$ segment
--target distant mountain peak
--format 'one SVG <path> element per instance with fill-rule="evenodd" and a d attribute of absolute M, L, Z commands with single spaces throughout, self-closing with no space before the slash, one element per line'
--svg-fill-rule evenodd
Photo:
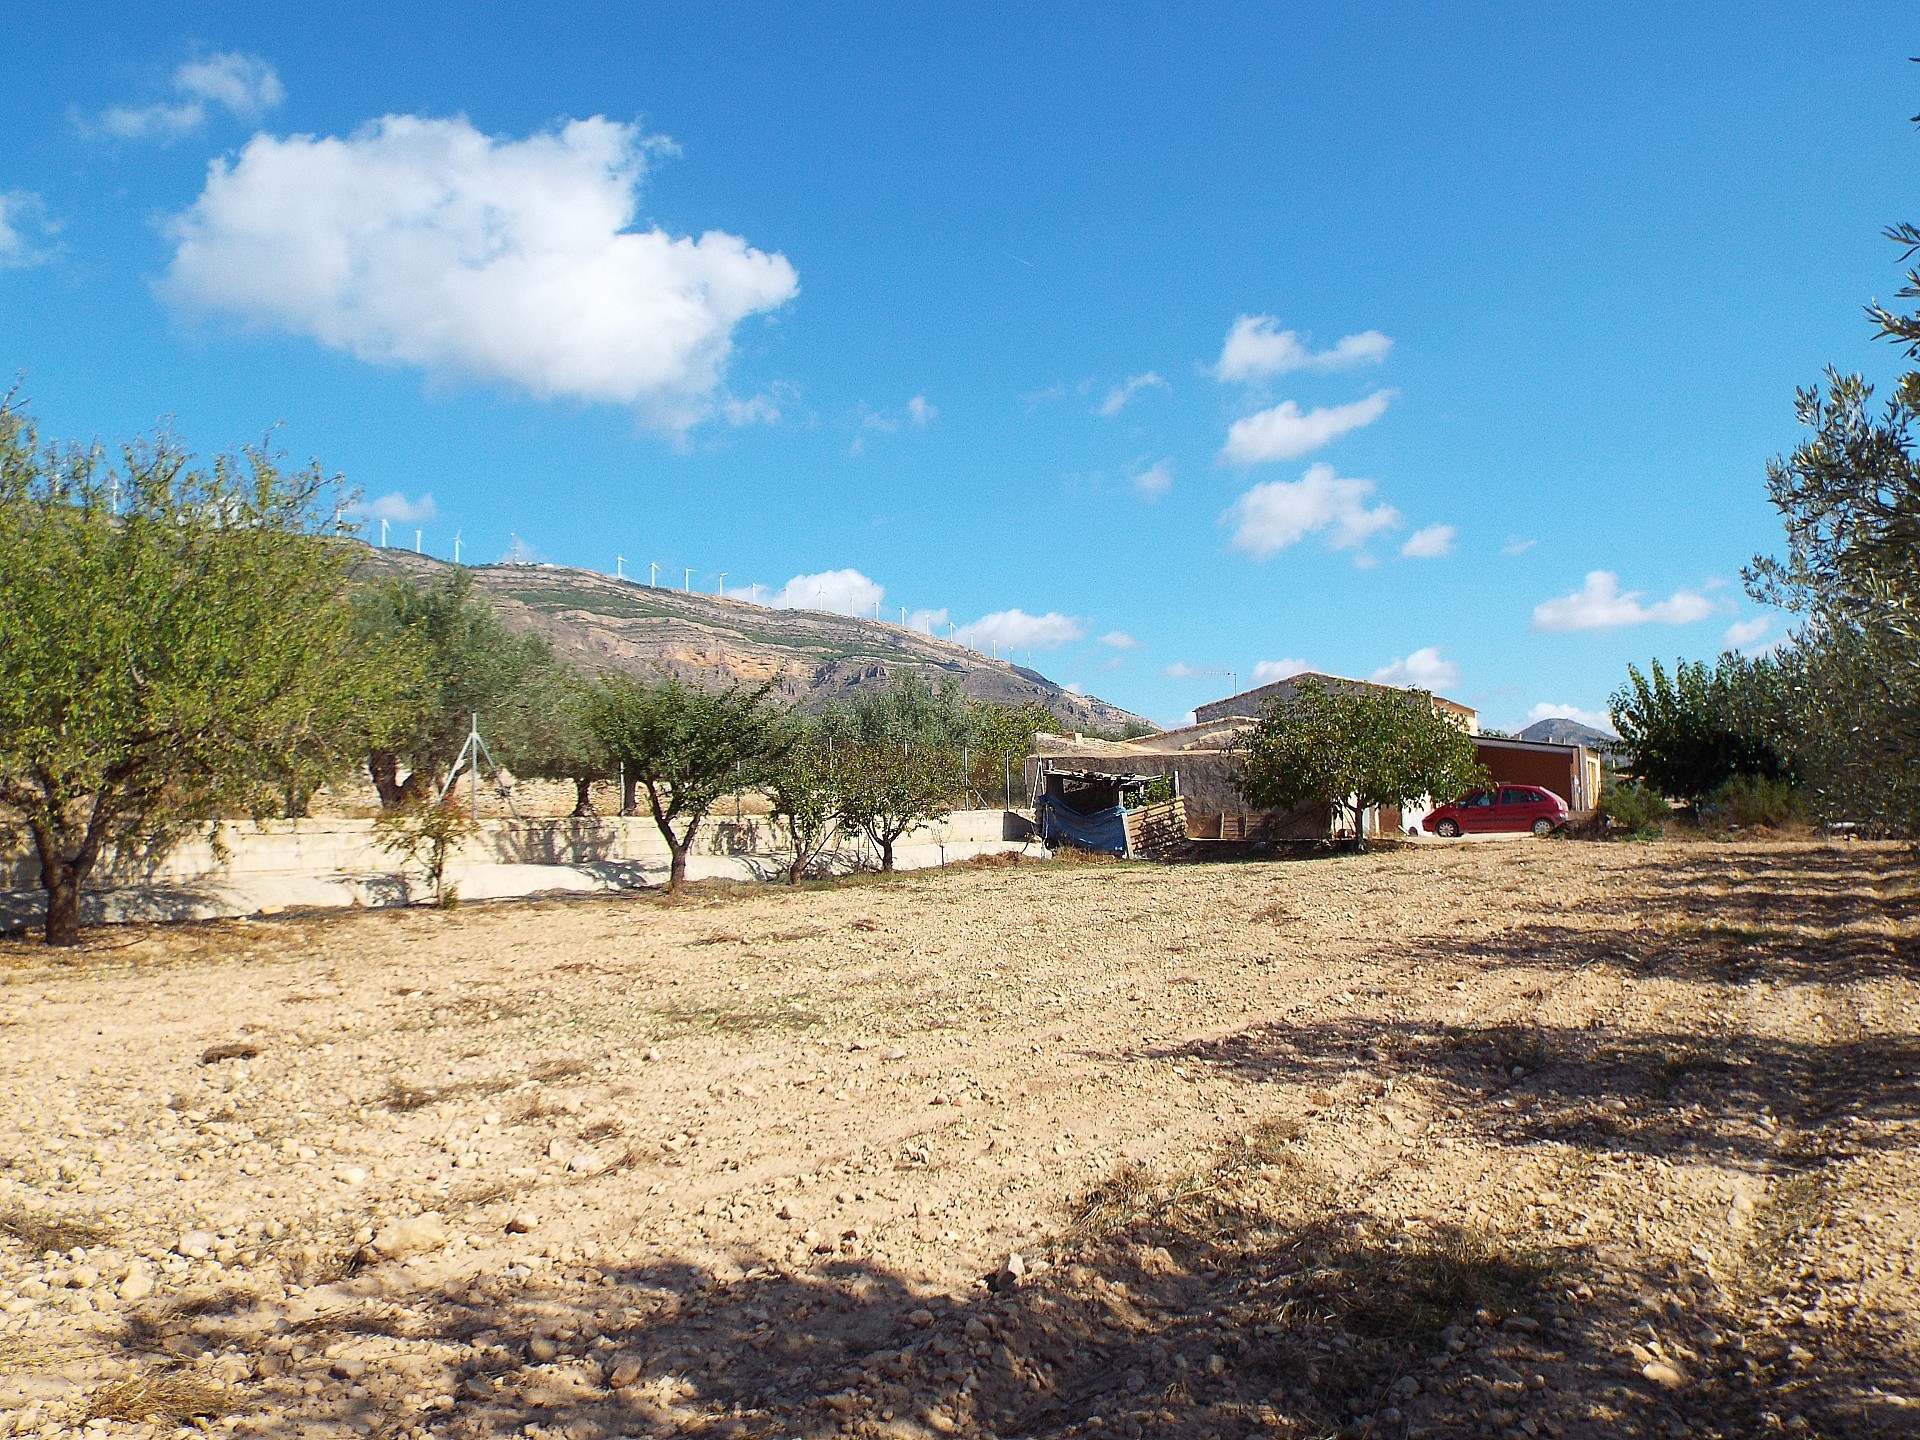
<path fill-rule="evenodd" d="M 1529 741 L 1545 741 L 1585 745 L 1593 749 L 1608 748 L 1619 744 L 1619 736 L 1566 717 L 1548 717 L 1535 722 L 1518 732 L 1517 738 Z"/>

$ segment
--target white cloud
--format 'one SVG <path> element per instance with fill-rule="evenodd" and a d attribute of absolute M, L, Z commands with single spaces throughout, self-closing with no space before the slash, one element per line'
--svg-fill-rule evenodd
<path fill-rule="evenodd" d="M 1342 337 L 1331 350 L 1312 352 L 1296 330 L 1276 331 L 1273 316 L 1243 316 L 1237 318 L 1224 343 L 1220 356 L 1212 371 L 1222 382 L 1258 380 L 1270 375 L 1302 370 L 1337 370 L 1384 359 L 1393 344 L 1390 338 L 1375 329 Z"/>
<path fill-rule="evenodd" d="M 907 623 L 909 629 L 932 635 L 939 633 L 945 630 L 949 623 L 950 617 L 948 610 L 943 607 L 935 609 L 921 609 L 910 611 Z"/>
<path fill-rule="evenodd" d="M 176 247 L 163 290 L 177 305 L 300 334 L 373 363 L 399 363 L 507 382 L 537 395 L 636 405 L 656 425 L 679 430 L 708 414 L 741 319 L 782 305 L 797 292 L 797 276 L 787 260 L 719 230 L 677 239 L 661 229 L 632 230 L 647 155 L 660 147 L 631 126 L 595 117 L 522 139 L 487 137 L 467 122 L 402 115 L 380 119 L 347 138 L 256 135 L 233 161 L 212 161 L 203 193 L 167 230 Z"/>
<path fill-rule="evenodd" d="M 797 386 L 785 381 L 776 381 L 761 392 L 748 398 L 727 397 L 722 404 L 722 412 L 728 424 L 738 428 L 756 424 L 774 425 L 778 423 L 787 409 L 798 402 L 800 394 Z"/>
<path fill-rule="evenodd" d="M 921 395 L 914 395 L 900 411 L 874 411 L 862 404 L 857 413 L 858 418 L 849 454 L 856 457 L 864 453 L 868 433 L 894 434 L 906 427 L 923 428 L 937 417 L 938 410 Z"/>
<path fill-rule="evenodd" d="M 1084 696 L 1086 692 L 1082 682 L 1070 681 L 1062 684 L 1061 688 L 1067 692 L 1079 696 Z"/>
<path fill-rule="evenodd" d="M 1316 407 L 1304 413 L 1292 399 L 1232 422 L 1219 458 L 1224 462 L 1244 467 L 1265 461 L 1295 458 L 1316 449 L 1353 430 L 1374 422 L 1388 407 L 1391 391 L 1379 390 L 1359 401 L 1331 407 Z"/>
<path fill-rule="evenodd" d="M 58 227 L 48 216 L 44 203 L 38 194 L 30 191 L 0 192 L 0 270 L 32 267 L 44 263 L 52 257 L 51 238 Z"/>
<path fill-rule="evenodd" d="M 871 613 L 875 605 L 884 600 L 885 588 L 851 567 L 835 570 L 793 576 L 767 602 L 775 608 L 824 610 L 841 614 Z"/>
<path fill-rule="evenodd" d="M 1132 476 L 1132 485 L 1146 499 L 1156 499 L 1168 493 L 1173 483 L 1170 468 L 1166 461 L 1159 461 Z"/>
<path fill-rule="evenodd" d="M 915 427 L 923 427 L 932 421 L 938 413 L 935 407 L 928 403 L 923 395 L 914 395 L 907 403 L 907 412 L 909 423 Z"/>
<path fill-rule="evenodd" d="M 1510 534 L 1502 548 L 1501 554 L 1509 556 L 1516 556 L 1524 553 L 1532 548 L 1538 543 L 1536 539 Z"/>
<path fill-rule="evenodd" d="M 1376 682 L 1437 691 L 1455 685 L 1460 678 L 1457 664 L 1442 657 L 1438 648 L 1430 646 L 1416 650 L 1404 658 L 1399 658 L 1375 671 L 1370 678 Z"/>
<path fill-rule="evenodd" d="M 1119 630 L 1113 630 L 1099 637 L 1099 643 L 1111 648 L 1124 650 L 1139 648 L 1142 643 L 1126 632 Z"/>
<path fill-rule="evenodd" d="M 1544 719 L 1559 718 L 1571 719 L 1581 724 L 1610 733 L 1615 733 L 1611 718 L 1607 712 L 1596 712 L 1569 705 L 1552 702 L 1542 702 L 1534 705 L 1528 713 L 1526 722 L 1530 725 Z"/>
<path fill-rule="evenodd" d="M 170 88 L 183 99 L 141 107 L 113 106 L 104 111 L 90 128 L 120 139 L 174 139 L 198 129 L 207 120 L 210 106 L 217 106 L 242 119 L 254 120 L 282 102 L 286 91 L 272 65 L 259 57 L 237 52 L 217 52 L 202 59 L 182 63 L 173 73 Z"/>
<path fill-rule="evenodd" d="M 1252 680 L 1254 685 L 1262 685 L 1287 678 L 1305 672 L 1311 668 L 1307 661 L 1295 658 L 1286 658 L 1278 660 L 1257 662 L 1253 669 Z"/>
<path fill-rule="evenodd" d="M 1743 651 L 1761 641 L 1772 628 L 1772 617 L 1762 615 L 1731 624 L 1724 633 L 1722 642 L 1725 647 L 1738 651 Z"/>
<path fill-rule="evenodd" d="M 1616 573 L 1600 570 L 1588 573 L 1580 590 L 1539 603 L 1533 611 L 1532 629 L 1552 632 L 1613 628 L 1654 622 L 1679 625 L 1695 622 L 1715 613 L 1715 603 L 1696 591 L 1680 588 L 1666 599 L 1649 604 L 1641 604 L 1641 592 L 1620 592 Z"/>
<path fill-rule="evenodd" d="M 1113 418 L 1142 390 L 1151 388 L 1168 389 L 1168 383 L 1156 373 L 1151 371 L 1140 375 L 1133 376 L 1111 389 L 1093 412 L 1103 418 Z"/>
<path fill-rule="evenodd" d="M 374 521 L 383 519 L 396 523 L 418 523 L 436 518 L 437 510 L 433 496 L 429 493 L 422 494 L 417 500 L 411 500 L 402 493 L 395 491 L 382 496 L 360 507 L 360 514 Z"/>
<path fill-rule="evenodd" d="M 1454 526 L 1446 524 L 1437 524 L 1415 531 L 1401 547 L 1400 555 L 1412 558 L 1432 558 L 1446 555 L 1451 551 L 1457 532 Z"/>
<path fill-rule="evenodd" d="M 954 638 L 976 649 L 992 648 L 999 650 L 1052 647 L 1084 636 L 1084 627 L 1077 619 L 1054 612 L 1034 616 L 1016 608 L 989 614 L 958 628 Z"/>
<path fill-rule="evenodd" d="M 1245 493 L 1222 518 L 1236 524 L 1232 545 L 1263 560 L 1314 532 L 1327 532 L 1327 544 L 1334 549 L 1355 549 L 1376 531 L 1398 524 L 1400 516 L 1390 504 L 1367 505 L 1377 485 L 1370 479 L 1339 477 L 1331 465 L 1316 462 L 1298 482 L 1275 481 L 1257 485 Z"/>
<path fill-rule="evenodd" d="M 1220 676 L 1228 673 L 1220 666 L 1197 666 L 1182 662 L 1175 662 L 1164 667 L 1162 674 L 1168 678 L 1183 679 Z"/>

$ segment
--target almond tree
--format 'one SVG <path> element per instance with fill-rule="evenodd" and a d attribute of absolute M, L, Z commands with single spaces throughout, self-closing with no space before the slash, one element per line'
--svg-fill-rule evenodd
<path fill-rule="evenodd" d="M 154 861 L 191 830 L 235 814 L 264 815 L 344 768 L 391 727 L 410 675 L 405 651 L 370 651 L 356 638 L 346 552 L 323 500 L 338 489 L 313 466 L 288 474 L 264 448 L 249 448 L 199 465 L 166 433 L 126 445 L 115 464 L 101 445 L 43 444 L 32 419 L 8 402 L 0 403 L 0 822 L 28 836 L 40 862 L 49 945 L 78 943 L 81 896 L 103 854 Z"/>
<path fill-rule="evenodd" d="M 584 724 L 611 760 L 623 764 L 629 781 L 645 792 L 653 818 L 671 853 L 669 892 L 678 892 L 685 883 L 688 859 L 701 822 L 724 795 L 757 782 L 783 742 L 766 701 L 773 685 L 711 693 L 691 689 L 672 679 L 650 684 L 621 675 L 602 678 L 583 709 Z"/>
<path fill-rule="evenodd" d="M 1436 710 L 1429 692 L 1365 685 L 1330 689 L 1313 680 L 1302 680 L 1290 700 L 1270 702 L 1259 723 L 1242 738 L 1242 794 L 1257 808 L 1290 808 L 1314 801 L 1325 806 L 1336 823 L 1344 818 L 1351 826 L 1356 851 L 1365 851 L 1365 813 L 1377 806 L 1406 806 L 1429 796 L 1450 798 L 1487 781 L 1470 736 L 1457 722 Z"/>

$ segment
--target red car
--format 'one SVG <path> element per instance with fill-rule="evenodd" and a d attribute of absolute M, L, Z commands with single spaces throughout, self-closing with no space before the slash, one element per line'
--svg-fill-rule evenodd
<path fill-rule="evenodd" d="M 1538 836 L 1547 835 L 1566 820 L 1569 808 L 1560 796 L 1539 786 L 1503 785 L 1493 789 L 1472 791 L 1455 802 L 1437 807 L 1422 820 L 1422 829 L 1444 837 L 1457 837 L 1464 833 L 1529 831 Z"/>

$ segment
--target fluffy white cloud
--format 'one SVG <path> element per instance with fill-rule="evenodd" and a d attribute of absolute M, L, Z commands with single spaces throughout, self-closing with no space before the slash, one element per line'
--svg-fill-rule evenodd
<path fill-rule="evenodd" d="M 1536 539 L 1510 534 L 1502 548 L 1501 554 L 1508 556 L 1516 556 L 1524 553 L 1532 548 L 1538 543 Z"/>
<path fill-rule="evenodd" d="M 1125 650 L 1139 648 L 1141 643 L 1125 631 L 1115 630 L 1099 636 L 1099 643 L 1111 648 Z"/>
<path fill-rule="evenodd" d="M 722 403 L 722 413 L 729 424 L 737 428 L 758 424 L 774 425 L 778 423 L 787 409 L 796 404 L 801 396 L 797 386 L 785 381 L 776 381 L 761 392 L 747 398 L 729 397 Z"/>
<path fill-rule="evenodd" d="M 900 411 L 874 411 L 863 405 L 858 409 L 854 436 L 849 453 L 856 457 L 864 453 L 867 435 L 871 433 L 894 434 L 907 427 L 923 428 L 937 418 L 938 410 L 922 395 L 914 395 Z"/>
<path fill-rule="evenodd" d="M 1277 331 L 1274 316 L 1238 316 L 1224 343 L 1213 373 L 1222 382 L 1258 380 L 1267 376 L 1301 370 L 1337 370 L 1384 359 L 1393 344 L 1390 338 L 1375 329 L 1343 337 L 1329 350 L 1313 352 L 1295 330 Z"/>
<path fill-rule="evenodd" d="M 1288 678 L 1311 669 L 1307 661 L 1296 658 L 1285 658 L 1278 660 L 1256 662 L 1252 674 L 1253 684 L 1257 686 Z"/>
<path fill-rule="evenodd" d="M 775 608 L 823 610 L 841 614 L 871 614 L 876 604 L 884 600 L 885 588 L 851 567 L 835 570 L 793 576 L 767 602 Z"/>
<path fill-rule="evenodd" d="M 412 500 L 396 490 L 361 506 L 359 513 L 366 518 L 377 521 L 383 519 L 396 523 L 418 523 L 436 518 L 437 510 L 433 496 L 429 493 L 422 494 L 417 500 Z"/>
<path fill-rule="evenodd" d="M 217 52 L 202 59 L 187 62 L 175 69 L 170 86 L 183 99 L 140 107 L 114 106 L 101 113 L 96 124 L 98 131 L 120 139 L 176 138 L 198 129 L 208 118 L 209 106 L 218 106 L 243 119 L 255 119 L 280 103 L 286 92 L 273 66 L 259 57 L 237 52 Z"/>
<path fill-rule="evenodd" d="M 58 226 L 49 218 L 41 196 L 29 191 L 0 192 L 0 270 L 29 267 L 44 263 L 53 256 L 50 241 Z"/>
<path fill-rule="evenodd" d="M 1142 390 L 1153 388 L 1164 389 L 1169 388 L 1167 382 L 1156 373 L 1151 371 L 1140 375 L 1133 376 L 1111 389 L 1096 408 L 1095 413 L 1103 418 L 1113 418 Z"/>
<path fill-rule="evenodd" d="M 907 403 L 907 414 L 909 423 L 915 427 L 923 427 L 931 422 L 939 412 L 921 395 L 914 395 Z"/>
<path fill-rule="evenodd" d="M 976 649 L 992 648 L 998 650 L 1052 647 L 1083 637 L 1085 628 L 1077 619 L 1054 612 L 1036 616 L 1016 608 L 989 614 L 958 628 L 954 638 Z"/>
<path fill-rule="evenodd" d="M 1164 667 L 1162 674 L 1168 678 L 1183 679 L 1218 676 L 1228 673 L 1220 666 L 1197 666 L 1182 662 L 1175 662 Z"/>
<path fill-rule="evenodd" d="M 1415 531 L 1401 547 L 1400 555 L 1412 558 L 1431 558 L 1450 554 L 1457 531 L 1454 526 L 1446 524 L 1436 524 Z"/>
<path fill-rule="evenodd" d="M 1156 499 L 1168 493 L 1173 483 L 1170 468 L 1166 461 L 1160 461 L 1133 475 L 1132 484 L 1138 493 L 1148 499 Z"/>
<path fill-rule="evenodd" d="M 1458 665 L 1442 657 L 1438 647 L 1429 646 L 1416 650 L 1404 658 L 1398 658 L 1374 672 L 1370 678 L 1380 683 L 1437 690 L 1455 685 L 1459 679 Z"/>
<path fill-rule="evenodd" d="M 933 609 L 920 609 L 911 611 L 907 621 L 908 628 L 930 635 L 938 634 L 945 631 L 950 621 L 949 611 L 945 607 Z"/>
<path fill-rule="evenodd" d="M 1695 622 L 1715 613 L 1715 603 L 1698 592 L 1682 588 L 1666 599 L 1649 604 L 1640 603 L 1642 592 L 1620 592 L 1617 573 L 1599 570 L 1588 573 L 1580 590 L 1539 603 L 1533 611 L 1532 629 L 1553 632 L 1613 628 L 1654 622 L 1679 625 Z"/>
<path fill-rule="evenodd" d="M 388 115 L 346 138 L 256 135 L 233 161 L 215 160 L 199 199 L 167 227 L 175 248 L 163 290 L 183 310 L 222 313 L 305 336 L 373 363 L 396 363 L 508 382 L 538 395 L 637 405 L 653 423 L 678 430 L 708 414 L 740 320 L 784 304 L 798 289 L 792 265 L 719 230 L 677 239 L 661 229 L 632 230 L 646 156 L 659 147 L 630 126 L 595 117 L 522 139 L 488 137 L 466 121 Z"/>
<path fill-rule="evenodd" d="M 1762 615 L 1731 624 L 1724 633 L 1722 642 L 1725 647 L 1739 652 L 1754 646 L 1766 636 L 1772 627 L 1772 617 Z"/>
<path fill-rule="evenodd" d="M 1299 481 L 1277 481 L 1260 484 L 1245 492 L 1222 518 L 1236 525 L 1231 544 L 1263 560 L 1314 532 L 1325 532 L 1330 549 L 1352 549 L 1378 531 L 1398 523 L 1400 516 L 1390 504 L 1367 504 L 1377 485 L 1370 479 L 1340 477 L 1331 465 L 1316 462 Z"/>
<path fill-rule="evenodd" d="M 1533 706 L 1528 713 L 1526 722 L 1530 725 L 1543 719 L 1560 718 L 1570 719 L 1587 726 L 1610 733 L 1615 733 L 1611 718 L 1607 712 L 1597 712 L 1554 702 L 1541 702 Z"/>
<path fill-rule="evenodd" d="M 1383 389 L 1352 403 L 1304 411 L 1291 399 L 1233 422 L 1220 455 L 1221 461 L 1243 467 L 1267 461 L 1294 458 L 1310 452 L 1355 429 L 1368 425 L 1384 413 L 1392 393 Z"/>

